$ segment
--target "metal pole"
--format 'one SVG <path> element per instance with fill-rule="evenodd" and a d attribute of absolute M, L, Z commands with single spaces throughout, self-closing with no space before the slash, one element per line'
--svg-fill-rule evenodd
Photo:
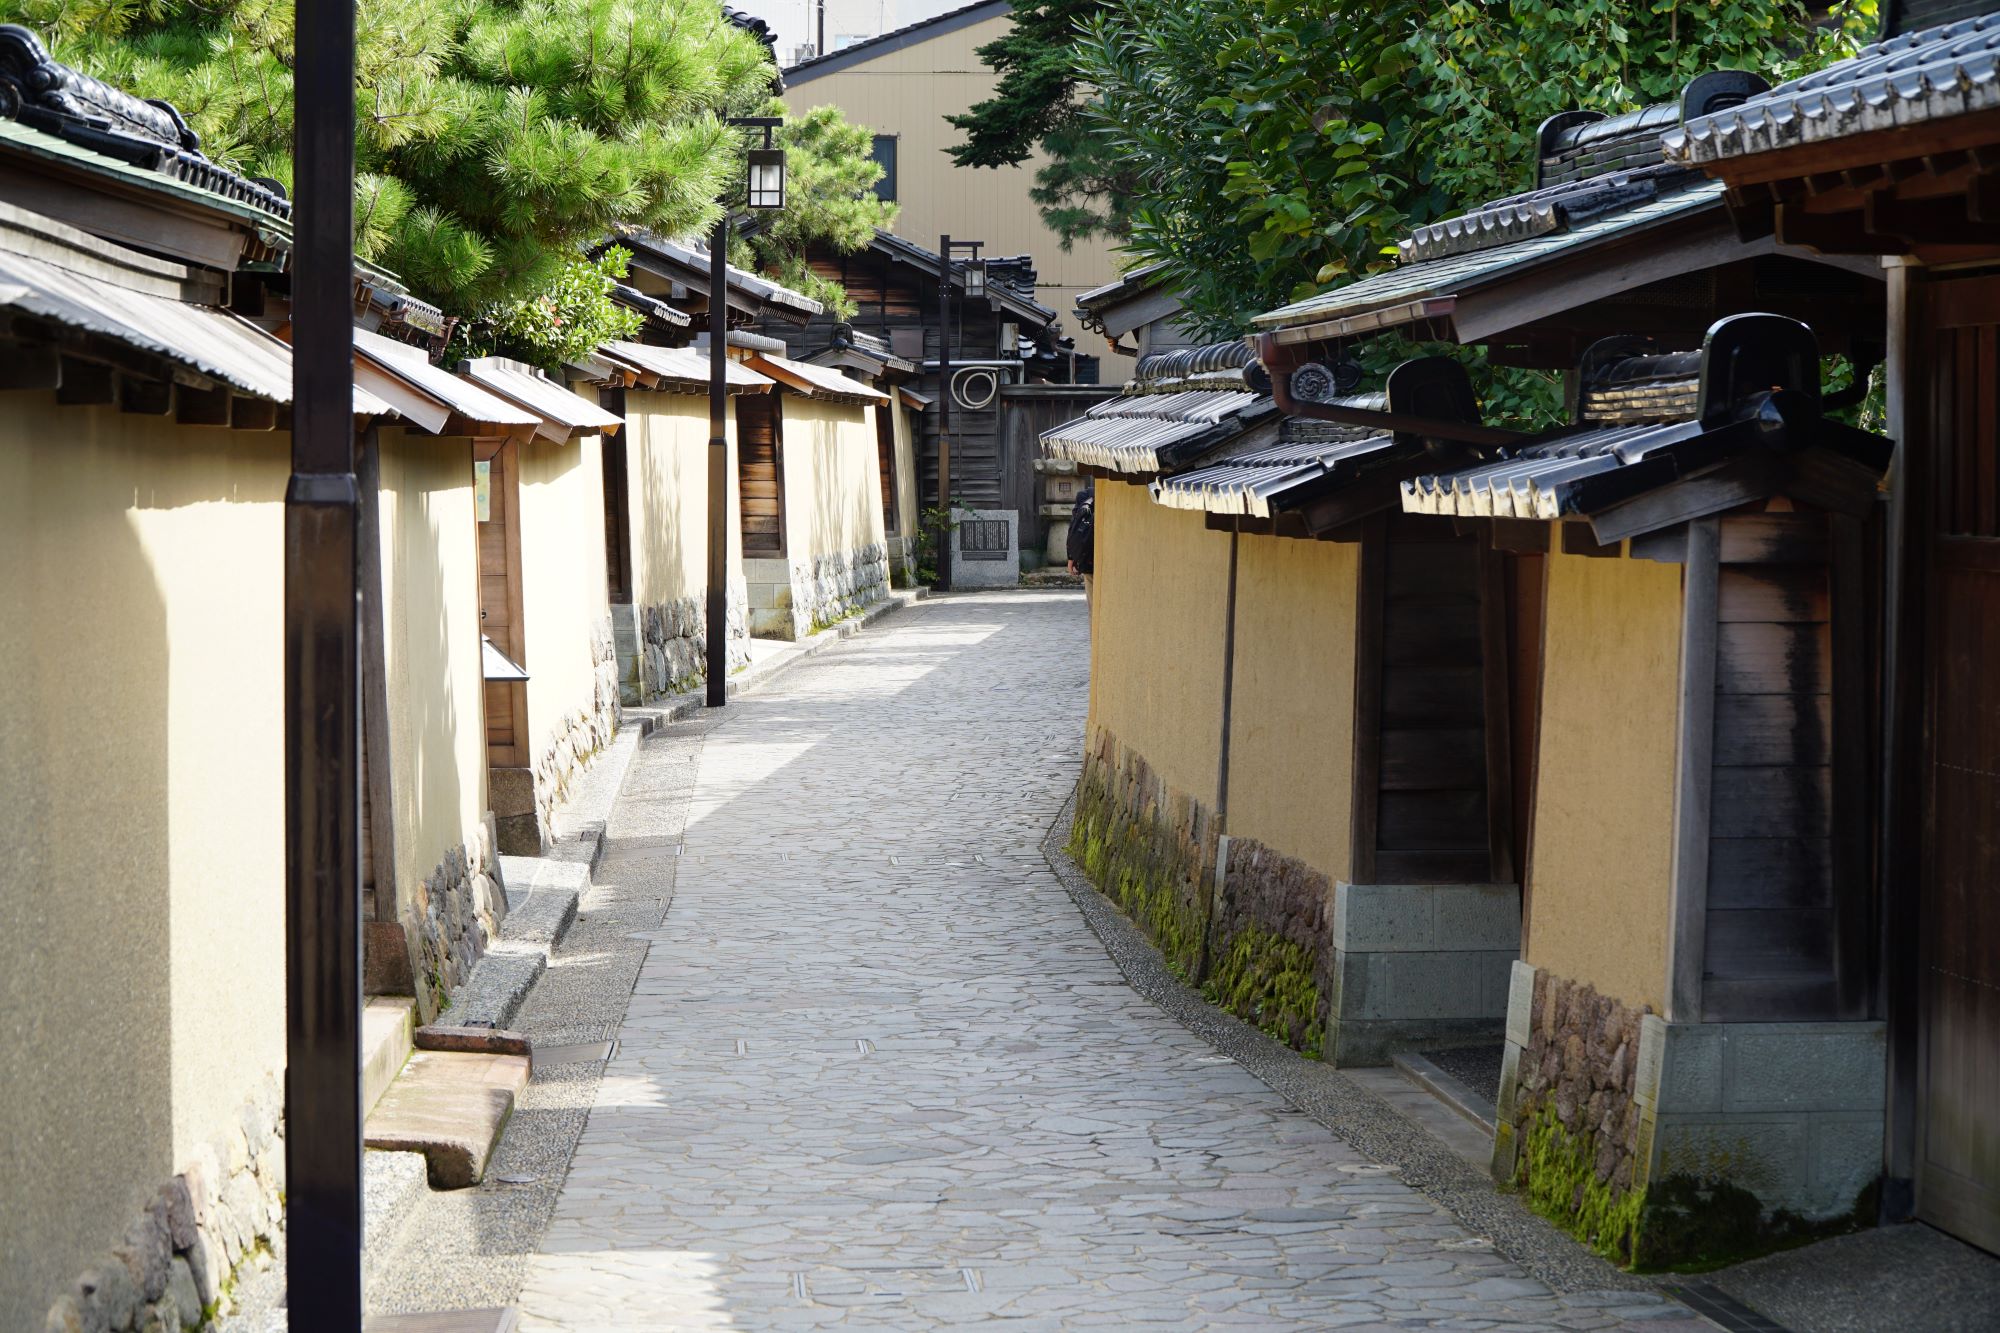
<path fill-rule="evenodd" d="M 823 57 L 826 53 L 826 0 L 818 0 L 817 7 L 817 39 L 815 54 Z"/>
<path fill-rule="evenodd" d="M 706 640 L 706 706 L 722 707 L 726 701 L 727 649 L 727 544 L 726 539 L 727 455 L 726 411 L 727 261 L 730 221 L 726 202 L 711 239 L 710 288 L 708 303 L 710 378 L 710 427 L 708 481 Z"/>
<path fill-rule="evenodd" d="M 939 252 L 939 338 L 937 507 L 939 512 L 936 591 L 949 591 L 952 585 L 950 470 L 950 305 L 951 237 L 947 233 L 941 237 Z"/>
<path fill-rule="evenodd" d="M 300 0 L 296 12 L 294 243 L 292 257 L 294 391 L 291 478 L 285 501 L 285 694 L 287 1009 L 286 1127 L 288 1307 L 294 1333 L 351 1333 L 362 1325 L 361 1203 L 359 706 L 359 495 L 355 472 L 351 334 L 354 10 L 351 0 Z"/>

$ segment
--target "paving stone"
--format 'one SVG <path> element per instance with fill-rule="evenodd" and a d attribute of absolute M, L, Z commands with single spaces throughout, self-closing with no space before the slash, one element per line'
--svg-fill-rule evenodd
<path fill-rule="evenodd" d="M 609 1062 L 578 1075 L 589 1115 L 522 1278 L 517 1302 L 525 1329 L 892 1328 L 1554 1327 L 1562 1316 L 1612 1328 L 1641 1303 L 1572 1305 L 1484 1244 L 1387 1166 L 1363 1156 L 1129 986 L 1039 851 L 1075 780 L 1087 686 L 1087 618 L 1074 593 L 961 595 L 927 602 L 802 662 L 720 714 L 670 725 L 637 750 L 566 953 L 631 967 L 622 1024 L 561 1028 L 563 1041 L 617 1041 Z M 571 984 L 558 955 L 520 1022 L 546 1042 L 549 986 Z"/>

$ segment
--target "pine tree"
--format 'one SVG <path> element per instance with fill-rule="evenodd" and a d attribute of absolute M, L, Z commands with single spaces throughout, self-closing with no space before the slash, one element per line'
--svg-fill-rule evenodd
<path fill-rule="evenodd" d="M 715 0 L 357 0 L 356 252 L 395 271 L 421 296 L 463 315 L 523 301 L 566 299 L 599 284 L 584 273 L 583 249 L 623 224 L 680 236 L 705 229 L 741 160 L 735 138 L 717 119 L 728 108 L 761 102 L 773 73 L 764 46 L 725 19 Z M 139 95 L 173 101 L 218 162 L 291 184 L 293 10 L 289 0 L 0 0 L 0 17 L 41 30 L 58 57 Z"/>
<path fill-rule="evenodd" d="M 777 142 L 787 153 L 788 184 L 785 209 L 757 217 L 740 261 L 821 302 L 836 318 L 850 318 L 856 308 L 838 283 L 813 273 L 806 263 L 809 249 L 820 244 L 846 254 L 867 247 L 877 229 L 891 226 L 898 207 L 875 196 L 872 189 L 883 177 L 883 168 L 871 157 L 872 135 L 866 127 L 850 124 L 836 106 L 819 106 L 789 120 L 778 131 Z M 773 98 L 761 114 L 784 115 L 783 102 Z"/>

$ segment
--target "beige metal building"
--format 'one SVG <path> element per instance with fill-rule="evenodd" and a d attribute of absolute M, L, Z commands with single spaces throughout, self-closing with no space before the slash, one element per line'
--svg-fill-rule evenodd
<path fill-rule="evenodd" d="M 1108 241 L 1093 238 L 1066 252 L 1029 195 L 1040 158 L 1012 168 L 959 168 L 945 151 L 962 141 L 962 133 L 945 120 L 991 95 L 997 76 L 977 57 L 978 48 L 1004 35 L 1012 21 L 1008 0 L 986 0 L 787 69 L 785 99 L 794 113 L 828 103 L 839 107 L 850 121 L 868 126 L 878 135 L 876 149 L 887 171 L 880 189 L 901 206 L 894 232 L 931 248 L 942 234 L 985 242 L 987 255 L 1031 254 L 1038 272 L 1037 299 L 1061 312 L 1062 331 L 1076 339 L 1079 352 L 1101 356 L 1101 381 L 1120 384 L 1131 374 L 1132 360 L 1110 353 L 1101 336 L 1085 330 L 1073 314 L 1076 298 L 1117 278 L 1121 264 Z"/>

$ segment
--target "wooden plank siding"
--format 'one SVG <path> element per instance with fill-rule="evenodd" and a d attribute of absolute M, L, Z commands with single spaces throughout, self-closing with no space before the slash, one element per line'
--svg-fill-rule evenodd
<path fill-rule="evenodd" d="M 517 519 L 518 493 L 517 447 L 513 442 L 482 441 L 475 445 L 475 458 L 483 457 L 490 467 L 489 518 L 478 525 L 478 561 L 481 632 L 516 663 L 526 666 L 527 658 L 521 621 L 520 538 Z M 484 687 L 485 727 L 489 764 L 494 767 L 517 767 L 525 764 L 526 692 L 522 682 L 488 681 Z"/>
<path fill-rule="evenodd" d="M 1379 589 L 1364 595 L 1364 635 L 1379 634 L 1379 642 L 1361 655 L 1362 666 L 1378 676 L 1377 698 L 1358 723 L 1379 727 L 1370 773 L 1357 772 L 1357 783 L 1372 787 L 1373 810 L 1363 835 L 1371 837 L 1372 878 L 1378 882 L 1486 882 L 1511 873 L 1511 796 L 1493 807 L 1495 746 L 1502 771 L 1507 765 L 1504 664 L 1495 688 L 1484 668 L 1489 658 L 1505 659 L 1504 597 L 1495 562 L 1500 559 L 1477 539 L 1392 517 L 1379 531 Z M 1497 702 L 1501 725 L 1497 742 L 1490 726 Z"/>
<path fill-rule="evenodd" d="M 1862 616 L 1860 579 L 1852 576 L 1842 606 L 1834 601 L 1831 520 L 1817 512 L 1726 514 L 1719 522 L 1713 617 L 1714 666 L 1707 827 L 1706 899 L 1702 912 L 1700 1011 L 1705 1021 L 1785 1021 L 1861 1017 L 1866 1001 L 1852 948 L 1844 964 L 1841 940 L 1866 925 L 1861 914 L 1850 910 L 1844 930 L 1842 897 L 1867 902 L 1866 866 L 1867 844 L 1836 838 L 1835 810 L 1841 804 L 1865 825 L 1865 784 L 1858 804 L 1853 784 L 1866 782 L 1866 708 L 1836 707 L 1835 613 L 1850 660 L 1838 663 L 1842 685 L 1866 687 L 1865 639 L 1852 632 Z M 1843 528 L 1848 544 L 1859 541 L 1858 527 Z M 1838 735 L 1836 721 L 1862 735 Z M 1847 754 L 1837 782 L 1836 757 Z"/>
<path fill-rule="evenodd" d="M 779 393 L 740 395 L 735 401 L 737 410 L 739 479 L 741 497 L 743 550 L 747 557 L 772 557 L 784 554 L 783 471 Z"/>

